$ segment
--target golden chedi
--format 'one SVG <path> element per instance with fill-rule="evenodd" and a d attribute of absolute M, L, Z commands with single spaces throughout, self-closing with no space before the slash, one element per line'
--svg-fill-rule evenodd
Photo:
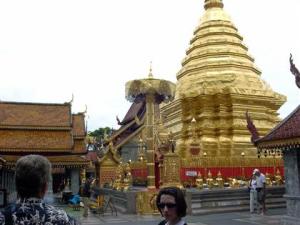
<path fill-rule="evenodd" d="M 206 152 L 208 160 L 206 167 L 219 167 L 222 172 L 226 177 L 235 176 L 228 168 L 232 167 L 239 171 L 242 163 L 240 156 L 242 151 L 246 155 L 242 166 L 257 166 L 262 165 L 256 155 L 256 150 L 250 140 L 250 134 L 247 129 L 245 114 L 247 109 L 260 134 L 265 135 L 279 120 L 277 111 L 286 100 L 284 96 L 273 91 L 270 87 L 261 77 L 261 71 L 255 66 L 253 57 L 248 53 L 248 49 L 243 42 L 243 37 L 239 34 L 230 17 L 225 11 L 221 0 L 204 0 L 205 12 L 195 30 L 185 57 L 182 61 L 182 68 L 178 71 L 175 100 L 168 104 L 163 106 L 161 110 L 163 115 L 165 126 L 172 131 L 176 140 L 176 150 L 182 159 L 182 167 L 187 168 L 204 167 L 203 159 L 201 152 Z M 190 122 L 195 118 L 196 124 L 195 132 L 200 145 L 199 154 L 195 155 L 191 152 L 189 147 L 193 140 L 193 127 Z M 227 169 L 228 173 L 223 172 Z"/>

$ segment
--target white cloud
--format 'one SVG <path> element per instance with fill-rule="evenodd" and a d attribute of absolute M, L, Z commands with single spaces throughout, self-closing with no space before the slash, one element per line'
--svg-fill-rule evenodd
<path fill-rule="evenodd" d="M 155 76 L 176 82 L 176 73 L 181 67 L 180 63 L 184 56 L 195 28 L 203 12 L 203 0 L 96 0 L 85 1 L 71 0 L 54 0 L 50 1 L 30 0 L 22 1 L 0 1 L 0 99 L 8 101 L 49 102 L 63 102 L 70 101 L 73 92 L 75 97 L 72 111 L 84 111 L 86 105 L 88 106 L 89 122 L 89 129 L 92 130 L 102 126 L 116 126 L 115 115 L 124 116 L 130 104 L 125 99 L 125 85 L 126 81 L 147 76 L 150 61 L 153 61 L 153 72 Z M 281 117 L 285 116 L 297 106 L 300 94 L 289 71 L 288 57 L 290 52 L 294 53 L 294 61 L 300 68 L 300 33 L 297 16 L 300 11 L 300 0 L 223 0 L 226 10 L 231 16 L 251 54 L 256 60 L 256 64 L 263 72 L 262 76 L 271 86 L 275 90 L 287 96 L 289 101 L 280 109 Z"/>

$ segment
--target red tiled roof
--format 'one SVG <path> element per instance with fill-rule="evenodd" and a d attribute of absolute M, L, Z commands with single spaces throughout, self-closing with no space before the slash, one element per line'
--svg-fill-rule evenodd
<path fill-rule="evenodd" d="M 98 162 L 98 157 L 96 151 L 88 151 L 88 152 L 85 157 L 86 159 L 95 163 L 96 162 Z"/>
<path fill-rule="evenodd" d="M 74 114 L 72 115 L 73 121 L 72 120 L 73 130 L 73 134 L 75 137 L 79 136 L 83 137 L 86 136 L 85 127 L 84 114 L 82 113 L 77 113 L 79 114 Z"/>
<path fill-rule="evenodd" d="M 260 147 L 262 148 L 266 147 L 270 148 L 281 147 L 297 144 L 297 143 L 296 139 L 300 139 L 300 104 L 294 111 L 283 120 L 275 127 L 265 136 L 261 138 L 260 138 L 256 141 L 255 142 L 260 149 Z"/>
<path fill-rule="evenodd" d="M 73 153 L 86 153 L 87 149 L 86 151 L 86 145 L 84 139 L 75 139 L 74 142 Z"/>
<path fill-rule="evenodd" d="M 86 149 L 84 140 L 86 136 L 84 114 L 80 113 L 72 115 L 71 112 L 71 103 L 58 104 L 38 103 L 10 102 L 0 102 L 0 152 L 9 152 L 22 153 L 26 152 L 31 153 L 37 152 L 42 153 L 52 152 L 68 153 L 70 152 L 86 154 Z"/>
<path fill-rule="evenodd" d="M 22 126 L 35 128 L 52 127 L 70 127 L 71 121 L 71 105 L 67 103 L 63 104 L 55 104 L 33 103 L 11 102 L 0 102 L 0 127 L 5 126 L 3 127 L 15 126 L 22 127 Z"/>
<path fill-rule="evenodd" d="M 22 152 L 27 151 L 31 152 L 32 151 L 39 151 L 37 152 L 45 151 L 45 152 L 49 151 L 54 152 L 52 151 L 59 152 L 68 152 L 72 150 L 73 144 L 72 136 L 70 131 L 66 131 L 64 130 L 60 131 L 54 130 L 55 131 L 49 130 L 13 130 L 15 129 L 8 130 L 4 129 L 0 129 L 0 152 L 12 151 L 16 152 L 18 151 Z"/>
<path fill-rule="evenodd" d="M 132 104 L 127 113 L 120 124 L 120 125 L 124 125 L 135 119 L 135 116 L 139 116 L 138 117 L 142 114 L 144 114 L 145 110 L 145 101 L 140 101 L 142 102 L 134 103 L 136 102 L 132 103 Z"/>

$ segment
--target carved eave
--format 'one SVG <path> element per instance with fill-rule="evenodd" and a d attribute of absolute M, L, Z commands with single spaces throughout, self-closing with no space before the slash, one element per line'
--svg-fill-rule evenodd
<path fill-rule="evenodd" d="M 50 162 L 52 166 L 52 167 L 56 167 L 75 168 L 86 168 L 91 163 L 82 157 L 77 155 L 58 155 L 56 156 L 46 156 Z M 14 168 L 18 159 L 22 156 L 19 155 L 4 155 L 2 156 L 5 161 L 4 163 L 4 167 L 9 168 Z"/>
<path fill-rule="evenodd" d="M 40 149 L 42 148 L 34 149 L 18 148 L 1 148 L 0 151 L 2 153 L 7 153 L 11 152 L 16 153 L 43 153 L 47 152 L 52 153 L 71 153 L 72 151 L 72 149 Z"/>
<path fill-rule="evenodd" d="M 129 141 L 143 130 L 144 126 L 143 124 L 142 126 L 141 126 L 129 135 L 114 147 L 117 149 L 118 149 L 124 145 Z M 143 117 L 142 123 L 144 124 L 145 117 L 144 119 Z"/>
<path fill-rule="evenodd" d="M 115 132 L 112 134 L 113 135 L 109 137 L 106 141 L 107 144 L 112 141 L 114 140 L 122 133 L 130 127 L 134 125 L 136 123 L 135 120 L 132 120 L 132 121 L 123 126 Z"/>
<path fill-rule="evenodd" d="M 276 126 L 265 136 L 255 141 L 255 145 L 256 144 L 258 149 L 289 149 L 296 148 L 300 147 L 300 104 L 296 109 Z"/>
<path fill-rule="evenodd" d="M 10 130 L 47 130 L 45 131 L 49 130 L 54 131 L 52 130 L 63 131 L 68 131 L 72 130 L 72 128 L 64 126 L 57 127 L 55 126 L 31 126 L 11 125 L 0 125 L 0 129 Z"/>
<path fill-rule="evenodd" d="M 121 161 L 120 157 L 119 157 L 117 152 L 115 148 L 110 146 L 108 146 L 108 150 L 107 151 L 101 159 L 100 157 L 99 163 L 103 163 L 102 164 L 107 160 L 111 160 L 110 159 L 114 161 L 115 163 L 119 164 Z"/>
<path fill-rule="evenodd" d="M 283 139 L 279 140 L 267 141 L 263 142 L 259 142 L 259 138 L 256 142 L 256 145 L 259 150 L 290 150 L 298 148 L 299 150 L 300 146 L 300 136 L 299 138 Z M 258 142 L 260 143 L 257 143 Z"/>

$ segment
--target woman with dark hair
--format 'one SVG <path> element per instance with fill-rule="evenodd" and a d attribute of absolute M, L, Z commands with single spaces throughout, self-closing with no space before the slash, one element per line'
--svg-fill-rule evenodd
<path fill-rule="evenodd" d="M 187 206 L 184 196 L 183 192 L 178 188 L 176 187 L 169 187 L 161 189 L 157 197 L 156 202 L 157 207 L 161 214 L 165 219 L 158 224 L 160 225 L 187 225 L 185 221 L 181 218 L 186 216 L 186 212 Z"/>

